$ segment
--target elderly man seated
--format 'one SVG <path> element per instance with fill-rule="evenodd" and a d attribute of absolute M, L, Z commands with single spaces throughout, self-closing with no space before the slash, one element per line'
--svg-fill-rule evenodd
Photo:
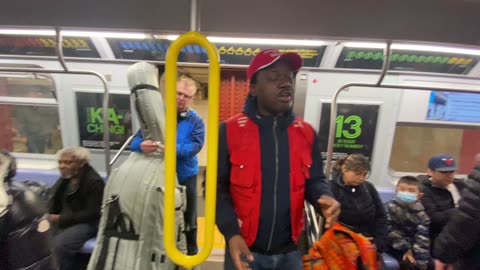
<path fill-rule="evenodd" d="M 56 253 L 61 270 L 73 269 L 75 254 L 79 251 L 86 241 L 96 235 L 100 214 L 104 187 L 104 183 L 101 177 L 89 163 L 90 157 L 90 153 L 86 148 L 80 147 L 71 147 L 62 149 L 58 153 L 58 163 L 61 176 L 51 190 L 52 196 L 49 203 L 49 218 L 56 232 L 55 241 L 55 245 Z"/>

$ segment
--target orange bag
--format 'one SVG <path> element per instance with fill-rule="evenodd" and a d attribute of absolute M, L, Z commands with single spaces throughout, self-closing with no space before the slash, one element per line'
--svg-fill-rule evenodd
<path fill-rule="evenodd" d="M 309 249 L 309 252 L 303 256 L 303 270 L 355 270 L 359 269 L 370 270 L 378 270 L 377 259 L 377 254 L 375 246 L 365 237 L 352 231 L 339 223 L 335 223 L 331 228 L 326 231 L 318 241 L 314 242 L 313 247 Z"/>

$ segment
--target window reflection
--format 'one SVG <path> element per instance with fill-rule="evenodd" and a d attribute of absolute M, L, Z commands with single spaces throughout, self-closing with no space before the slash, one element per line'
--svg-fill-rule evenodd
<path fill-rule="evenodd" d="M 5 148 L 13 152 L 24 153 L 29 153 L 52 154 L 62 148 L 62 141 L 59 121 L 58 108 L 56 105 L 41 103 L 45 101 L 35 99 L 53 99 L 54 88 L 51 80 L 47 78 L 41 79 L 37 78 L 5 77 L 0 77 L 0 148 Z M 17 99 L 13 102 L 3 97 L 16 97 Z"/>
<path fill-rule="evenodd" d="M 396 127 L 395 134 L 390 161 L 390 168 L 398 172 L 412 172 L 425 173 L 427 169 L 427 163 L 431 156 L 444 153 L 450 154 L 456 159 L 458 168 L 457 174 L 468 174 L 473 167 L 473 158 L 480 148 L 480 142 L 478 139 L 480 136 L 480 129 L 472 127 L 450 127 L 426 126 L 403 124 Z"/>

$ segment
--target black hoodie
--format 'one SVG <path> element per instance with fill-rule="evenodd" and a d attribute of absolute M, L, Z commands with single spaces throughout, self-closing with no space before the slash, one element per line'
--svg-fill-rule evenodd
<path fill-rule="evenodd" d="M 462 192 L 462 198 L 459 202 L 459 207 L 454 212 L 447 224 L 435 240 L 433 250 L 433 256 L 447 263 L 452 263 L 456 262 L 456 269 L 469 270 L 476 270 L 480 269 L 480 165 L 477 165 L 473 172 L 469 176 L 469 180 L 466 181 L 466 186 Z"/>
<path fill-rule="evenodd" d="M 256 98 L 248 96 L 243 111 L 259 128 L 262 184 L 259 224 L 256 239 L 250 249 L 255 252 L 263 254 L 278 254 L 296 250 L 296 246 L 292 239 L 290 212 L 290 182 L 289 175 L 290 169 L 288 127 L 295 119 L 294 113 L 290 112 L 281 117 L 262 116 L 257 112 Z M 230 195 L 229 187 L 230 183 L 230 160 L 228 152 L 225 123 L 221 123 L 219 133 L 218 177 L 217 188 L 217 216 L 216 221 L 217 225 L 227 241 L 234 235 L 240 235 L 240 230 Z M 316 201 L 322 194 L 332 196 L 323 172 L 323 165 L 317 136 L 315 136 L 312 152 L 312 165 L 310 171 L 311 178 L 306 181 L 305 198 L 314 205 L 319 205 Z M 277 184 L 275 188 L 275 154 L 278 158 L 278 174 Z M 275 131 L 278 142 L 275 146 L 274 133 Z M 276 122 L 276 128 L 273 127 Z M 273 211 L 276 206 L 276 212 Z"/>

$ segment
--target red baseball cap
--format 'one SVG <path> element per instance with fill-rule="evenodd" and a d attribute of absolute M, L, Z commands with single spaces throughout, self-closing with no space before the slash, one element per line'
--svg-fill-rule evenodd
<path fill-rule="evenodd" d="M 261 51 L 255 55 L 250 64 L 247 70 L 247 75 L 249 82 L 253 76 L 259 71 L 266 68 L 274 63 L 280 59 L 287 59 L 290 66 L 295 73 L 302 67 L 303 61 L 299 54 L 292 52 L 288 52 L 282 53 L 276 49 L 267 49 Z"/>

